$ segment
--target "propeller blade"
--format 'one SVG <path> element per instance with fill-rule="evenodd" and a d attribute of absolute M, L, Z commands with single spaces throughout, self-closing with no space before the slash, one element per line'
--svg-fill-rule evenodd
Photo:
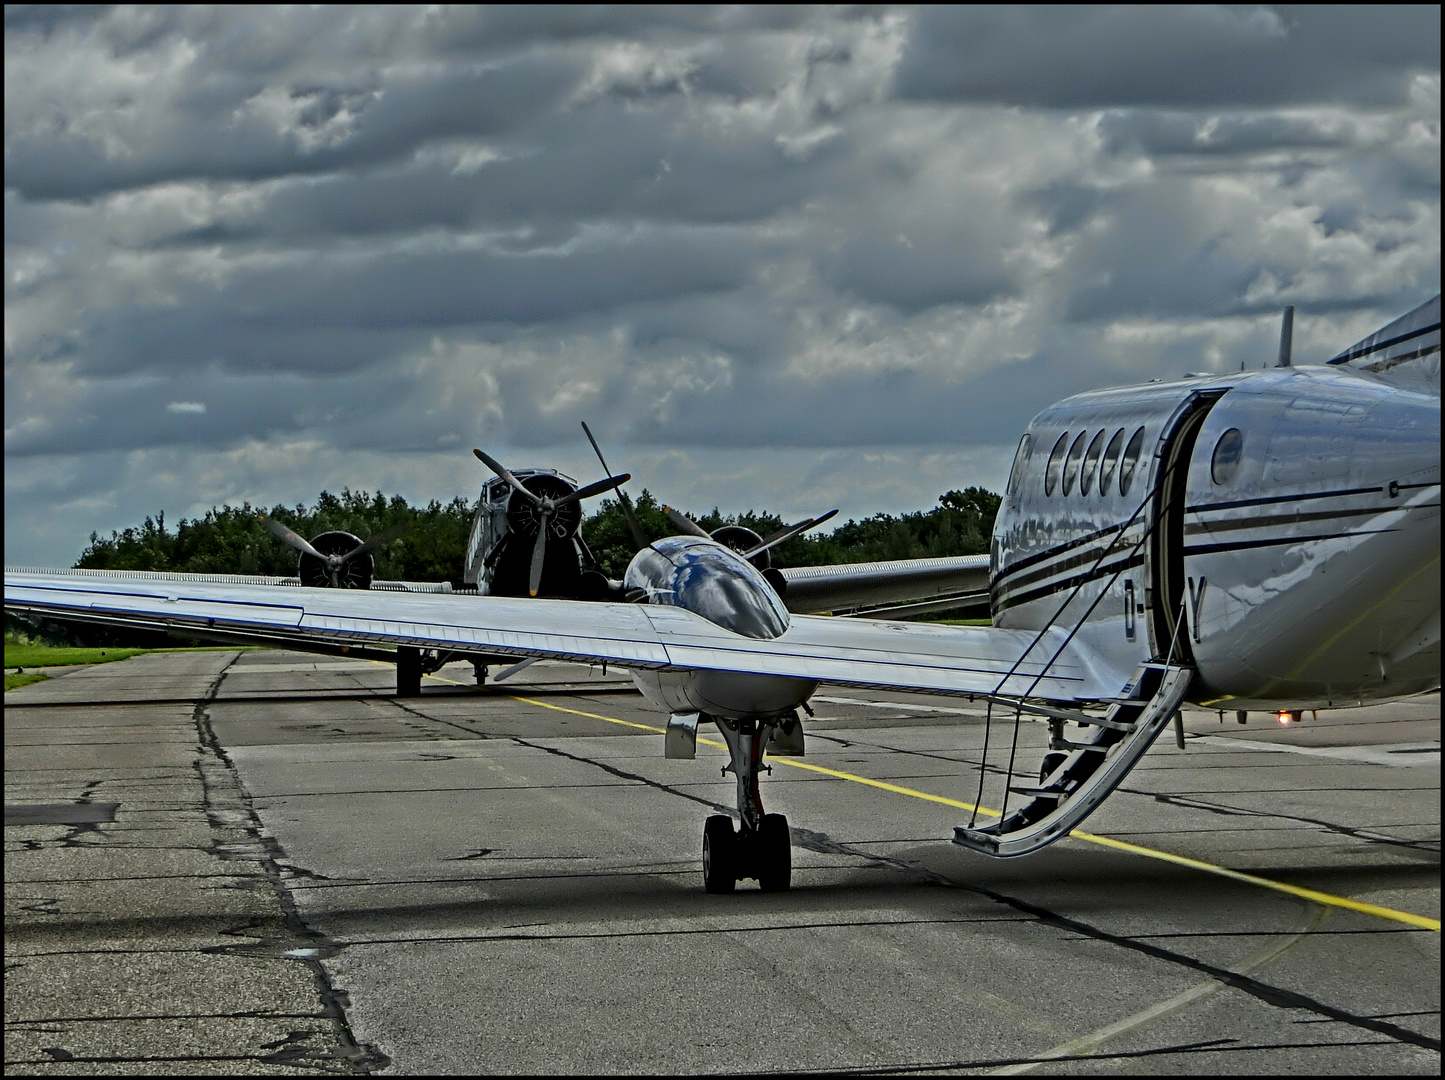
<path fill-rule="evenodd" d="M 554 501 L 554 507 L 560 507 L 575 501 L 592 497 L 609 489 L 618 489 L 621 484 L 631 479 L 631 475 L 624 473 L 590 484 Z"/>
<path fill-rule="evenodd" d="M 649 544 L 646 536 L 636 518 L 629 499 L 618 484 L 615 489 L 636 550 L 640 551 Z M 610 473 L 597 442 L 584 421 L 582 427 L 601 463 L 604 471 Z"/>
<path fill-rule="evenodd" d="M 539 590 L 544 562 L 549 516 L 545 509 L 539 518 L 539 525 L 537 539 L 535 544 L 531 562 L 529 588 L 530 596 L 536 597 Z"/>
<path fill-rule="evenodd" d="M 266 527 L 283 541 L 297 550 L 321 560 L 329 564 L 330 560 L 315 548 L 306 540 L 268 514 L 263 516 L 263 523 Z"/>
<path fill-rule="evenodd" d="M 673 522 L 683 533 L 704 538 L 711 538 L 709 533 L 703 529 L 681 512 L 668 506 L 663 506 L 664 511 Z"/>
<path fill-rule="evenodd" d="M 773 534 L 751 549 L 741 554 L 745 558 L 750 558 L 807 530 L 832 518 L 837 514 L 838 510 L 834 509 L 818 517 L 809 519 L 794 526 L 788 527 Z"/>
<path fill-rule="evenodd" d="M 496 683 L 511 677 L 533 664 L 540 658 L 538 657 L 529 657 L 502 670 L 492 677 L 492 682 Z"/>
<path fill-rule="evenodd" d="M 535 505 L 541 505 L 541 499 L 522 485 L 504 466 L 479 449 L 474 449 L 474 455 L 514 488 L 519 493 L 523 495 Z"/>
<path fill-rule="evenodd" d="M 340 563 L 344 564 L 364 553 L 374 550 L 400 535 L 409 527 L 409 523 L 401 523 L 371 537 L 355 548 L 341 556 Z"/>

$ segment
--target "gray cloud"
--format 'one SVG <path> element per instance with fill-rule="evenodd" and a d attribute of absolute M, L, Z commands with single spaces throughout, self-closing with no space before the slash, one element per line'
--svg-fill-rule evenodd
<path fill-rule="evenodd" d="M 1102 385 L 1258 364 L 1272 352 L 1280 306 L 1297 305 L 1296 353 L 1321 360 L 1439 288 L 1438 9 L 1238 8 L 62 8 L 18 6 L 6 9 L 6 395 L 7 559 L 30 559 L 165 507 L 172 518 L 224 500 L 293 501 L 345 485 L 437 498 L 476 488 L 471 445 L 592 475 L 576 422 L 586 418 L 641 481 L 681 502 L 816 512 L 819 498 L 855 514 L 924 506 L 944 488 L 999 481 L 1029 415 L 1065 394 Z"/>
<path fill-rule="evenodd" d="M 1128 105 L 1177 107 L 1262 106 L 1346 102 L 1359 105 L 1395 105 L 1407 99 L 1411 74 L 1440 69 L 1440 14 L 1438 6 L 1325 6 L 1112 6 L 944 6 L 923 8 L 898 74 L 898 91 L 903 97 L 1067 108 Z"/>

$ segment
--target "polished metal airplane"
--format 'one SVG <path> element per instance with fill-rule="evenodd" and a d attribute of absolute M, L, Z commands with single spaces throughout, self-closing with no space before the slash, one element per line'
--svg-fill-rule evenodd
<path fill-rule="evenodd" d="M 431 649 L 604 663 L 628 669 L 642 693 L 667 714 L 667 756 L 692 757 L 699 724 L 716 723 L 728 746 L 741 828 L 724 814 L 708 818 L 703 837 L 704 885 L 716 893 L 752 877 L 767 891 L 789 887 L 791 859 L 787 822 L 763 809 L 759 785 L 765 755 L 804 751 L 802 710 L 819 684 L 971 696 L 1013 713 L 1046 719 L 1051 735 L 1036 786 L 1015 785 L 1010 764 L 999 820 L 956 828 L 955 842 L 996 857 L 1027 854 L 1069 833 L 1112 792 L 1182 705 L 1282 712 L 1361 704 L 1428 691 L 1440 686 L 1440 300 L 1438 296 L 1322 366 L 1292 366 L 1288 312 L 1277 365 L 1270 369 L 1088 392 L 1063 400 L 1035 417 L 1019 445 L 995 527 L 988 567 L 992 628 L 801 615 L 847 596 L 881 599 L 913 590 L 908 574 L 942 581 L 938 565 L 881 564 L 776 578 L 712 536 L 684 534 L 648 544 L 634 557 L 623 582 L 628 603 L 294 588 L 84 571 L 6 570 L 5 606 L 20 614 L 325 647 Z M 954 562 L 946 589 L 956 590 L 984 567 Z"/>

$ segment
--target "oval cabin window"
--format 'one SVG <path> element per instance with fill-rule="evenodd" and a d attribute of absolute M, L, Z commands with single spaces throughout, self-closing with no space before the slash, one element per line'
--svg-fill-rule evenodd
<path fill-rule="evenodd" d="M 1087 496 L 1090 492 L 1093 480 L 1101 454 L 1105 432 L 1101 429 L 1091 441 L 1085 455 L 1080 480 L 1080 496 Z"/>
<path fill-rule="evenodd" d="M 1062 494 L 1067 496 L 1070 492 L 1078 475 L 1087 439 L 1087 432 L 1082 432 L 1077 436 L 1070 449 L 1064 466 L 1062 480 Z"/>
<path fill-rule="evenodd" d="M 1236 428 L 1230 428 L 1221 435 L 1213 452 L 1211 463 L 1211 474 L 1214 484 L 1221 485 L 1228 484 L 1237 471 L 1242 455 L 1242 433 Z"/>
<path fill-rule="evenodd" d="M 1098 488 L 1100 496 L 1106 496 L 1123 447 L 1124 435 L 1124 429 L 1120 428 L 1112 436 L 1105 451 L 1100 471 Z"/>
<path fill-rule="evenodd" d="M 1121 495 L 1127 496 L 1132 485 L 1132 480 L 1143 449 L 1145 432 L 1143 427 L 1139 427 L 1132 435 L 1124 452 L 1119 469 L 1119 491 Z"/>
<path fill-rule="evenodd" d="M 1031 435 L 1025 434 L 1020 441 L 1007 483 L 1006 494 L 1011 495 L 1016 495 L 1023 475 L 1025 471 L 1031 445 Z"/>
<path fill-rule="evenodd" d="M 1068 443 L 1068 433 L 1064 432 L 1059 438 L 1052 450 L 1046 467 L 1044 488 L 1046 496 L 1051 496 L 1058 483 L 1063 464 L 1064 453 Z"/>

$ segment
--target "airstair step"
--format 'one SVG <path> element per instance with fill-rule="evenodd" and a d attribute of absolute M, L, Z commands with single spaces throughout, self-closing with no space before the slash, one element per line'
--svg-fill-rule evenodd
<path fill-rule="evenodd" d="M 1051 738 L 1049 744 L 1049 751 L 1078 751 L 1107 753 L 1109 746 L 1075 742 L 1061 738 L 1055 739 Z"/>
<path fill-rule="evenodd" d="M 983 830 L 957 826 L 953 842 L 994 857 L 1012 857 L 1036 851 L 1065 836 L 1091 814 L 1131 770 L 1173 716 L 1187 694 L 1194 671 L 1184 666 L 1146 665 L 1123 692 L 1128 695 L 1145 686 L 1154 688 L 1150 698 L 1138 712 L 1138 724 L 1124 724 L 1050 707 L 1034 706 L 1029 711 L 1044 712 L 1059 719 L 1084 719 L 1106 729 L 1098 733 L 1095 746 L 1063 743 L 1070 749 L 1116 750 L 1108 756 L 1080 755 L 1066 761 L 1050 787 L 1009 786 L 1008 790 L 1033 799 Z M 1160 669 L 1159 677 L 1153 678 L 1150 668 Z M 1124 733 L 1121 738 L 1114 735 L 1113 729 Z"/>
<path fill-rule="evenodd" d="M 1060 799 L 1064 798 L 1070 793 L 1066 790 L 1058 787 L 1011 786 L 1007 789 L 1012 793 L 1045 798 Z"/>

